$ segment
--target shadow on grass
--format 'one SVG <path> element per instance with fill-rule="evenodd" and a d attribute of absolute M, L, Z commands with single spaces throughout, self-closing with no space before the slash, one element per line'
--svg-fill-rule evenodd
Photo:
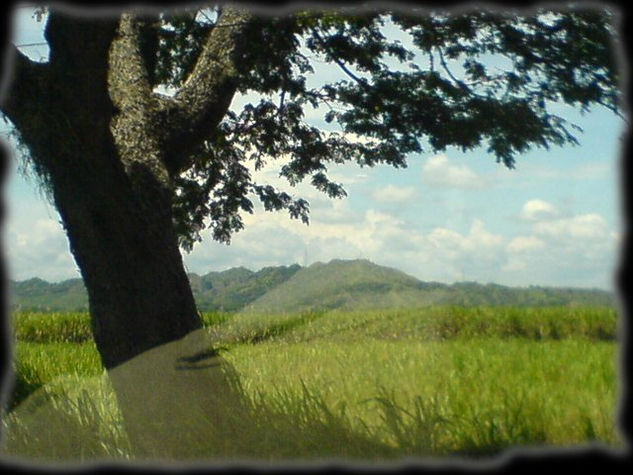
<path fill-rule="evenodd" d="M 3 419 L 3 457 L 45 464 L 120 460 L 162 462 L 283 462 L 321 461 L 333 459 L 359 461 L 389 460 L 397 456 L 395 449 L 351 429 L 344 412 L 334 413 L 317 397 L 304 388 L 304 394 L 299 397 L 281 394 L 271 402 L 260 395 L 248 396 L 241 386 L 238 374 L 210 343 L 207 333 L 201 330 L 178 341 L 153 349 L 97 378 L 65 378 L 40 388 Z"/>

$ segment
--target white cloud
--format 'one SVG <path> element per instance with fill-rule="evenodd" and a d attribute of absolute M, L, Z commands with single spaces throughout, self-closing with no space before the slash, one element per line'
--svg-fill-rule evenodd
<path fill-rule="evenodd" d="M 526 202 L 523 207 L 519 217 L 528 220 L 538 220 L 551 218 L 559 215 L 558 209 L 550 203 L 539 199 L 534 199 Z"/>
<path fill-rule="evenodd" d="M 468 189 L 480 189 L 489 187 L 490 185 L 487 179 L 479 175 L 470 168 L 464 165 L 458 165 L 450 163 L 449 158 L 444 154 L 438 154 L 428 159 L 422 167 L 422 179 L 424 183 L 431 185 Z"/>
<path fill-rule="evenodd" d="M 565 285 L 610 287 L 612 280 L 612 274 L 616 264 L 616 253 L 620 237 L 619 233 L 612 230 L 605 219 L 597 213 L 590 213 L 561 218 L 552 218 L 553 208 L 548 203 L 532 200 L 532 206 L 524 207 L 525 215 L 534 218 L 530 234 L 513 238 L 506 247 L 506 261 L 501 269 L 504 273 L 503 277 L 512 285 L 521 282 L 524 286 L 526 278 L 531 283 L 541 285 Z"/>
<path fill-rule="evenodd" d="M 417 246 L 416 250 L 399 263 L 400 268 L 406 268 L 415 275 L 425 280 L 435 280 L 448 281 L 461 280 L 465 278 L 481 280 L 493 280 L 494 271 L 498 266 L 503 256 L 503 248 L 505 237 L 488 231 L 484 222 L 478 219 L 473 219 L 471 227 L 466 235 L 448 228 L 436 227 L 427 233 L 419 232 L 412 237 Z"/>
<path fill-rule="evenodd" d="M 66 236 L 59 223 L 51 219 L 35 219 L 33 223 L 27 228 L 16 223 L 11 224 L 7 229 L 5 241 L 5 247 L 10 257 L 8 265 L 9 278 L 16 280 L 22 280 L 36 276 L 51 281 L 57 281 L 72 278 L 76 278 L 80 276 L 70 253 Z"/>
<path fill-rule="evenodd" d="M 547 236 L 558 239 L 567 239 L 569 238 L 576 239 L 580 238 L 593 240 L 598 239 L 605 239 L 609 234 L 606 221 L 603 217 L 595 213 L 591 213 L 567 218 L 538 222 L 534 226 L 534 232 L 537 234 Z"/>
<path fill-rule="evenodd" d="M 468 236 L 465 242 L 465 249 L 472 252 L 485 252 L 498 250 L 503 243 L 505 239 L 503 236 L 490 233 L 486 228 L 484 222 L 478 219 L 474 219 Z"/>
<path fill-rule="evenodd" d="M 464 238 L 460 233 L 444 228 L 434 228 L 427 236 L 428 241 L 435 247 L 439 249 L 442 248 L 456 249 L 460 247 L 462 242 Z"/>
<path fill-rule="evenodd" d="M 536 237 L 532 236 L 519 236 L 512 239 L 508 244 L 506 248 L 508 252 L 513 253 L 521 253 L 529 251 L 540 250 L 544 249 L 547 245 L 542 240 Z"/>

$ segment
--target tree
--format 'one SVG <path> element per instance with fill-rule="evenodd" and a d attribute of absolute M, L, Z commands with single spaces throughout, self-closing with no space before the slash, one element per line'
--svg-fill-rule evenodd
<path fill-rule="evenodd" d="M 130 436 L 139 453 L 167 456 L 172 453 L 195 455 L 196 434 L 204 434 L 208 412 L 217 425 L 234 426 L 225 414 L 242 410 L 219 405 L 215 394 L 232 401 L 231 388 L 204 359 L 218 357 L 195 341 L 201 325 L 179 249 L 190 250 L 207 227 L 215 239 L 226 242 L 244 226 L 240 215 L 253 211 L 253 199 L 260 199 L 267 211 L 287 210 L 291 217 L 308 222 L 308 202 L 252 179 L 248 166 L 281 160 L 280 173 L 292 185 L 306 179 L 330 197 L 343 197 L 343 187 L 328 178 L 328 164 L 353 161 L 364 167 L 382 163 L 405 168 L 408 154 L 457 146 L 467 150 L 484 145 L 498 162 L 512 168 L 516 157 L 531 148 L 576 143 L 575 128 L 556 112 L 560 104 L 587 110 L 596 104 L 618 112 L 619 94 L 613 13 L 599 9 L 539 10 L 501 14 L 481 9 L 456 13 L 440 11 L 294 11 L 276 16 L 255 14 L 238 7 L 217 6 L 159 13 L 149 10 L 94 16 L 88 11 L 66 11 L 61 7 L 48 10 L 44 34 L 51 50 L 48 62 L 36 64 L 13 47 L 13 63 L 0 108 L 13 125 L 32 167 L 59 212 L 88 293 L 94 337 L 103 362 L 112 378 Z M 339 68 L 346 79 L 313 85 L 306 77 L 325 62 Z M 309 107 L 318 108 L 326 122 L 339 126 L 334 133 L 308 125 L 303 116 Z M 235 95 L 245 93 L 258 94 L 240 110 L 230 108 Z M 402 44 L 386 33 L 399 30 L 407 34 L 411 44 Z M 183 349 L 196 353 L 183 358 Z"/>
<path fill-rule="evenodd" d="M 306 179 L 330 197 L 344 197 L 343 187 L 327 178 L 327 164 L 354 161 L 363 167 L 383 163 L 403 168 L 410 153 L 456 146 L 466 150 L 485 145 L 498 162 L 512 168 L 517 156 L 531 148 L 577 143 L 574 127 L 551 108 L 558 103 L 586 110 L 597 104 L 618 113 L 619 97 L 613 12 L 600 9 L 539 10 L 504 14 L 480 9 L 455 13 L 440 11 L 295 11 L 277 16 L 258 15 L 241 8 L 218 6 L 160 13 L 129 10 L 116 15 L 98 16 L 56 8 L 49 10 L 44 31 L 51 53 L 47 63 L 35 63 L 13 48 L 13 68 L 1 106 L 29 155 L 30 163 L 60 213 L 70 246 L 87 288 L 95 340 L 104 365 L 108 370 L 150 349 L 178 339 L 202 327 L 182 261 L 180 247 L 189 251 L 207 227 L 218 241 L 226 241 L 244 226 L 240 214 L 253 211 L 253 199 L 260 199 L 266 210 L 287 210 L 293 218 L 308 222 L 309 203 L 263 183 L 254 183 L 246 165 L 284 158 L 280 173 L 292 185 Z M 315 58 L 337 65 L 345 75 L 345 80 L 313 85 L 305 77 L 321 64 Z M 326 122 L 340 125 L 338 132 L 322 131 L 304 122 L 307 107 L 319 108 Z M 237 93 L 255 93 L 260 96 L 237 112 L 229 107 Z M 405 45 L 384 34 L 397 29 L 408 34 L 412 45 Z"/>

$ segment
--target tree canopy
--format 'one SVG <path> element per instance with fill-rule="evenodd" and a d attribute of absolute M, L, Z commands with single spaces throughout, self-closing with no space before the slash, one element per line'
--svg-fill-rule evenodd
<path fill-rule="evenodd" d="M 254 15 L 222 6 L 137 15 L 139 47 L 147 72 L 147 79 L 157 98 L 167 91 L 178 101 L 194 100 L 179 93 L 203 60 L 210 41 L 226 41 L 226 35 L 240 36 L 232 69 L 206 73 L 228 76 L 230 85 L 214 93 L 225 96 L 224 105 L 200 113 L 215 115 L 216 128 L 201 130 L 202 141 L 183 141 L 177 132 L 168 139 L 177 146 L 166 158 L 172 186 L 174 219 L 181 246 L 189 251 L 207 226 L 216 240 L 228 242 L 232 234 L 243 227 L 242 213 L 253 211 L 253 199 L 257 197 L 267 210 L 287 210 L 291 216 L 308 223 L 309 203 L 267 184 L 254 182 L 247 163 L 258 169 L 269 161 L 282 159 L 280 173 L 292 186 L 306 179 L 332 198 L 346 195 L 342 185 L 328 178 L 328 165 L 352 161 L 364 167 L 382 163 L 405 168 L 410 153 L 442 151 L 451 146 L 467 151 L 483 145 L 497 161 L 512 169 L 518 156 L 531 148 L 577 143 L 577 128 L 562 116 L 560 103 L 586 110 L 596 104 L 618 112 L 620 98 L 616 48 L 615 13 L 593 7 L 521 11 L 475 9 L 462 11 L 353 9 L 294 11 L 278 15 Z M 332 128 L 326 131 L 308 123 L 306 109 L 313 108 Z M 326 63 L 339 67 L 343 78 L 329 81 L 319 70 Z M 167 106 L 162 117 L 172 129 L 187 128 Z M 228 108 L 236 92 L 255 98 L 238 110 Z"/>

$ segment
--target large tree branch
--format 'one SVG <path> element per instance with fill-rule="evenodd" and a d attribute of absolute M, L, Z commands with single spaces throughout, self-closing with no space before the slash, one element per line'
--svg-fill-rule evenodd
<path fill-rule="evenodd" d="M 228 7 L 223 9 L 221 17 L 210 33 L 194 68 L 183 86 L 173 98 L 161 97 L 160 105 L 165 135 L 164 145 L 166 151 L 165 160 L 172 176 L 188 167 L 192 154 L 206 138 L 211 135 L 227 112 L 237 88 L 238 64 L 240 52 L 247 46 L 247 40 L 243 35 L 253 16 L 249 12 Z"/>
<path fill-rule="evenodd" d="M 46 64 L 34 62 L 29 59 L 14 46 L 10 46 L 8 56 L 13 67 L 9 68 L 10 73 L 5 76 L 5 83 L 1 89 L 4 93 L 0 100 L 0 109 L 14 124 L 19 129 L 23 129 L 28 126 L 33 114 L 37 114 L 43 106 L 43 102 L 33 99 L 43 96 L 47 84 L 48 68 Z"/>
<path fill-rule="evenodd" d="M 23 145 L 28 148 L 31 162 L 42 183 L 48 186 L 57 181 L 68 179 L 73 173 L 66 159 L 72 155 L 88 159 L 97 145 L 103 143 L 103 138 L 110 136 L 107 126 L 113 109 L 107 93 L 107 52 L 113 37 L 116 25 L 115 19 L 96 20 L 66 13 L 60 10 L 54 10 L 49 13 L 44 32 L 50 49 L 49 60 L 45 63 L 32 62 L 15 48 L 11 51 L 13 62 L 2 108 L 15 125 Z"/>
<path fill-rule="evenodd" d="M 49 12 L 48 19 L 45 26 L 44 35 L 50 47 L 49 62 L 53 68 L 58 70 L 59 77 L 67 78 L 72 81 L 83 81 L 79 84 L 74 84 L 74 88 L 85 87 L 89 90 L 93 87 L 88 77 L 98 75 L 100 81 L 107 69 L 107 55 L 118 25 L 118 18 L 114 15 L 103 18 L 86 16 L 78 13 L 54 9 Z"/>
<path fill-rule="evenodd" d="M 159 137 L 157 106 L 152 90 L 149 72 L 141 50 L 141 20 L 132 13 L 122 13 L 117 34 L 111 45 L 109 60 L 108 85 L 109 94 L 116 111 L 111 123 L 111 129 L 122 160 L 128 171 L 139 165 L 148 170 L 163 184 L 169 184 L 169 176 L 163 162 Z"/>

